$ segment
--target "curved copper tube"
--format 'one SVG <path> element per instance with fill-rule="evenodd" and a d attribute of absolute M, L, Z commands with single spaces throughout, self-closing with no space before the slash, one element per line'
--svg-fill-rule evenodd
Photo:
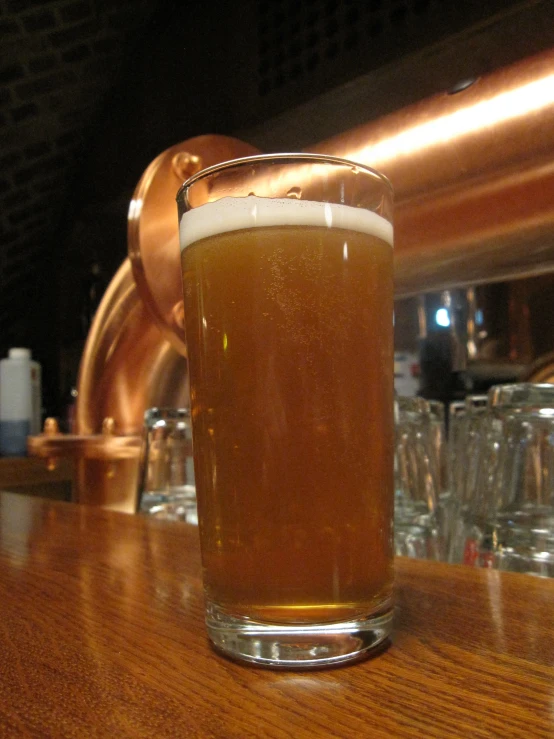
<path fill-rule="evenodd" d="M 180 407 L 188 404 L 188 388 L 185 358 L 174 349 L 161 333 L 139 295 L 133 279 L 130 260 L 125 260 L 113 279 L 94 319 L 85 348 L 79 373 L 76 418 L 76 434 L 98 434 L 105 417 L 114 417 L 117 435 L 141 434 L 145 408 L 160 405 Z"/>
<path fill-rule="evenodd" d="M 114 417 L 117 435 L 141 434 L 145 409 L 156 406 L 181 407 L 188 405 L 188 385 L 184 344 L 179 247 L 175 196 L 184 179 L 196 169 L 232 158 L 258 153 L 254 147 L 225 136 L 201 136 L 170 148 L 159 156 L 150 164 L 137 186 L 129 208 L 128 231 L 129 259 L 125 260 L 111 282 L 100 304 L 89 333 L 80 366 L 76 415 L 76 433 L 81 434 L 97 434 L 105 417 Z"/>
<path fill-rule="evenodd" d="M 182 285 L 177 217 L 176 194 L 185 179 L 198 170 L 226 160 L 259 153 L 257 149 L 236 139 L 224 136 L 207 135 L 194 138 L 172 147 L 161 154 L 148 166 L 136 188 L 130 205 L 128 219 L 128 250 L 134 276 L 141 298 L 149 308 L 152 317 L 167 340 L 181 353 L 185 352 L 182 306 Z"/>

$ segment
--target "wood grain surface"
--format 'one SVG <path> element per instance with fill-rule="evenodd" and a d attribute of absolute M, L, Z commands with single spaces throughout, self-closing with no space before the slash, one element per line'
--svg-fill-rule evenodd
<path fill-rule="evenodd" d="M 389 648 L 366 662 L 340 668 L 308 672 L 275 671 L 238 665 L 213 653 L 205 636 L 197 529 L 182 523 L 172 523 L 6 493 L 0 496 L 0 735 L 4 737 L 265 737 L 273 739 L 322 737 L 554 737 L 554 581 L 435 563 L 401 560 L 397 564 L 397 602 L 395 635 Z"/>

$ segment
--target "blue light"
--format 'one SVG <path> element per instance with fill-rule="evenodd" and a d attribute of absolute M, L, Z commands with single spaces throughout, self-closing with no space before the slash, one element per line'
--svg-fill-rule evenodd
<path fill-rule="evenodd" d="M 436 312 L 435 318 L 436 324 L 442 327 L 449 327 L 451 322 L 450 323 L 449 311 L 445 308 L 439 308 Z"/>

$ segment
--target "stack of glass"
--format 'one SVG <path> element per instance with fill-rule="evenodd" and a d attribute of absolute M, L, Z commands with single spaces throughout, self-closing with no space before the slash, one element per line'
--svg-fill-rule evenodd
<path fill-rule="evenodd" d="M 492 387 L 484 403 L 482 398 L 468 398 L 460 421 L 454 408 L 456 421 L 449 440 L 450 482 L 457 504 L 453 517 L 448 560 L 475 566 L 489 567 L 550 577 L 554 575 L 554 385 L 524 383 Z"/>
<path fill-rule="evenodd" d="M 468 396 L 464 401 L 450 404 L 447 442 L 443 404 L 414 397 L 396 397 L 395 402 L 395 551 L 398 555 L 554 577 L 554 385 L 524 383 L 495 386 L 486 395 Z M 162 518 L 184 520 L 197 524 L 190 418 L 187 409 L 151 409 L 146 412 L 139 505 L 140 512 Z"/>
<path fill-rule="evenodd" d="M 483 543 L 487 538 L 485 526 L 488 517 L 490 501 L 483 486 L 478 483 L 479 469 L 487 419 L 487 396 L 478 395 L 467 397 L 462 408 L 456 406 L 450 410 L 449 459 L 449 487 L 452 492 L 453 503 L 450 509 L 448 546 L 447 546 L 449 562 L 470 564 L 474 566 L 485 564 L 478 561 L 479 553 L 484 550 Z"/>
<path fill-rule="evenodd" d="M 424 399 L 412 397 L 397 397 L 395 401 L 395 551 L 398 556 L 439 560 L 443 558 L 444 544 L 440 529 L 439 510 L 441 499 L 441 480 L 445 470 L 444 457 L 444 414 L 442 406 L 432 406 Z"/>

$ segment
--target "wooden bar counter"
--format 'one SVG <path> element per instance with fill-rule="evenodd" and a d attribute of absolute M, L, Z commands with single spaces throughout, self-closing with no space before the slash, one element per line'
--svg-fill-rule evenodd
<path fill-rule="evenodd" d="M 13 494 L 0 494 L 0 737 L 257 737 L 277 739 L 323 737 L 554 737 L 554 581 L 419 561 L 399 560 L 397 567 L 397 608 L 395 633 L 390 648 L 365 662 L 332 670 L 307 672 L 273 671 L 239 665 L 215 655 L 205 636 L 197 530 L 183 523 L 163 522 Z"/>

